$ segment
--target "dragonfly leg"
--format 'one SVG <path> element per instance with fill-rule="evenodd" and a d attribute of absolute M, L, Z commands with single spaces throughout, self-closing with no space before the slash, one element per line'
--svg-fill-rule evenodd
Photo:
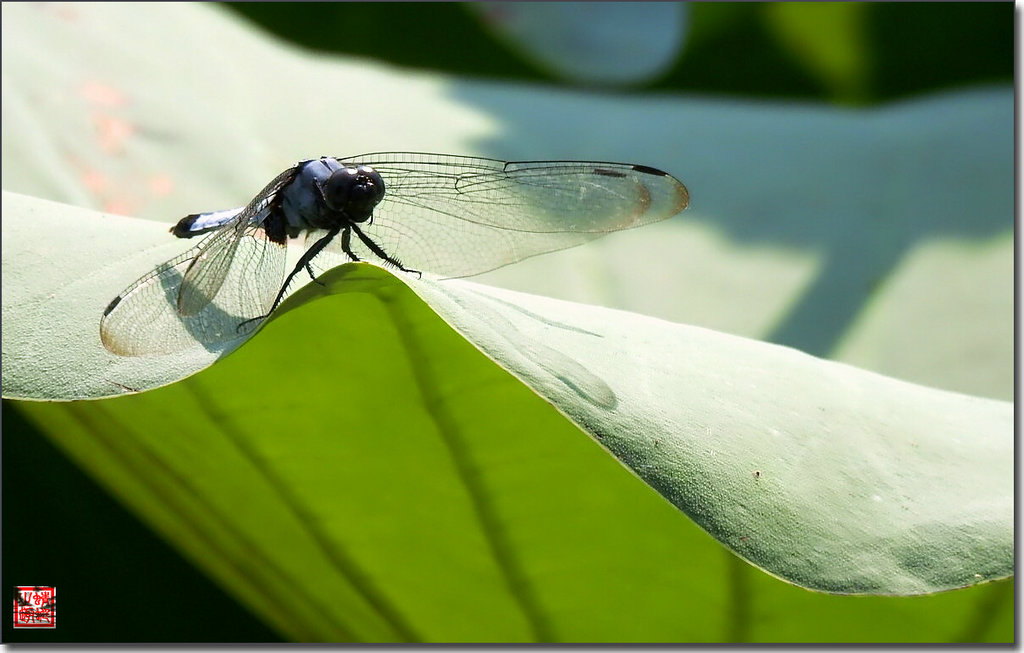
<path fill-rule="evenodd" d="M 316 278 L 311 266 L 309 262 L 304 267 L 313 282 L 321 286 L 325 285 Z"/>
<path fill-rule="evenodd" d="M 342 248 L 345 253 L 352 261 L 357 262 L 361 259 L 351 250 L 351 228 L 346 225 L 341 234 L 341 242 Z"/>
<path fill-rule="evenodd" d="M 397 259 L 388 255 L 384 250 L 371 239 L 362 232 L 358 225 L 353 223 L 349 225 L 361 241 L 378 257 L 405 272 L 415 273 L 421 277 L 422 273 L 420 271 L 404 267 L 401 262 Z"/>
<path fill-rule="evenodd" d="M 303 255 L 297 263 L 295 267 L 289 274 L 279 291 L 269 311 L 264 315 L 248 319 L 242 322 L 238 325 L 237 330 L 241 331 L 244 326 L 252 322 L 264 319 L 270 315 L 277 307 L 281 301 L 292 280 L 299 271 L 305 269 L 310 272 L 309 264 L 320 252 L 339 232 L 341 228 L 332 229 L 324 236 L 315 242 Z"/>

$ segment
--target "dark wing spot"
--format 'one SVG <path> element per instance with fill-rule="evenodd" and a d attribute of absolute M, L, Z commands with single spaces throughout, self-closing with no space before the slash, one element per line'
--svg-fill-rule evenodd
<path fill-rule="evenodd" d="M 635 171 L 656 176 L 667 176 L 667 173 L 658 169 L 642 165 L 635 165 L 631 167 L 635 170 Z"/>
<path fill-rule="evenodd" d="M 119 295 L 112 300 L 109 304 L 105 310 L 103 314 L 105 316 L 109 315 L 118 305 L 122 299 L 122 296 Z"/>
<path fill-rule="evenodd" d="M 619 178 L 626 177 L 625 173 L 609 169 L 599 168 L 595 168 L 593 171 L 594 173 L 599 175 Z"/>

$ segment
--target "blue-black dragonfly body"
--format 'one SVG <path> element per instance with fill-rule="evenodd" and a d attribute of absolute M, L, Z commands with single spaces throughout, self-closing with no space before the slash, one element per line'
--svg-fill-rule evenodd
<path fill-rule="evenodd" d="M 101 320 L 101 337 L 108 350 L 124 356 L 173 353 L 200 344 L 214 351 L 251 334 L 281 302 L 295 276 L 304 269 L 313 277 L 312 261 L 322 255 L 338 255 L 338 261 L 368 260 L 403 272 L 435 274 L 443 278 L 471 276 L 538 254 L 577 245 L 613 231 L 639 226 L 670 217 L 687 208 L 688 192 L 678 180 L 660 170 L 633 164 L 562 161 L 507 162 L 473 157 L 411 153 L 379 153 L 347 158 L 324 157 L 298 162 L 273 179 L 246 207 L 185 216 L 170 231 L 179 238 L 206 237 L 196 246 L 145 275 L 110 302 Z M 286 275 L 287 240 L 306 239 L 307 250 Z"/>

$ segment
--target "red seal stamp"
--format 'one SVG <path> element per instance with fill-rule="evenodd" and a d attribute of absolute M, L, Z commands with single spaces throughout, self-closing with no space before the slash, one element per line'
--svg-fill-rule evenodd
<path fill-rule="evenodd" d="M 40 586 L 16 586 L 14 594 L 14 628 L 46 628 L 51 629 L 56 627 L 56 593 L 54 587 Z"/>

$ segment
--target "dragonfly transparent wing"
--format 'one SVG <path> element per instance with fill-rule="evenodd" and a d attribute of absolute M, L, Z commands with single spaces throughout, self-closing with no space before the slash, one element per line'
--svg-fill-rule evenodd
<path fill-rule="evenodd" d="M 212 350 L 246 337 L 256 329 L 270 310 L 284 278 L 287 252 L 284 242 L 271 242 L 260 225 L 276 206 L 278 192 L 294 179 L 301 167 L 301 163 L 279 174 L 243 209 L 203 214 L 209 222 L 221 223 L 220 227 L 187 252 L 159 266 L 127 288 L 109 304 L 100 322 L 101 338 L 106 348 L 116 354 L 127 356 L 174 353 L 200 344 Z"/>
<path fill-rule="evenodd" d="M 195 254 L 185 271 L 176 302 L 178 313 L 183 316 L 197 315 L 216 297 L 226 280 L 240 241 L 247 236 L 252 236 L 276 205 L 278 192 L 285 186 L 293 181 L 303 164 L 297 164 L 277 176 L 241 211 L 230 210 L 203 215 L 208 219 L 221 214 L 225 215 L 223 226 L 197 246 Z M 230 219 L 225 219 L 230 213 L 235 213 Z"/>
<path fill-rule="evenodd" d="M 640 226 L 671 217 L 686 208 L 689 198 L 686 188 L 673 177 L 655 169 L 635 165 L 597 162 L 506 162 L 482 158 L 411 153 L 377 153 L 342 159 L 343 163 L 370 165 L 380 173 L 385 183 L 385 196 L 375 210 L 372 223 L 361 225 L 363 231 L 387 252 L 408 267 L 449 277 L 474 275 L 539 254 L 578 245 L 611 232 Z M 364 244 L 352 238 L 352 250 L 363 259 L 377 260 Z M 334 253 L 341 252 L 338 239 L 329 246 Z"/>
<path fill-rule="evenodd" d="M 163 264 L 131 285 L 110 303 L 100 322 L 101 338 L 106 348 L 117 355 L 128 356 L 175 353 L 199 344 L 213 351 L 250 335 L 263 320 L 256 319 L 268 314 L 285 275 L 286 247 L 268 240 L 262 229 L 251 227 L 236 239 L 230 231 L 213 232 L 206 240 L 182 255 Z M 219 280 L 218 293 L 193 313 L 183 314 L 177 309 L 183 293 L 182 284 L 196 265 L 197 257 L 215 253 Z M 224 244 L 210 246 L 207 241 Z"/>
<path fill-rule="evenodd" d="M 184 317 L 197 315 L 208 305 L 219 292 L 228 276 L 236 252 L 242 239 L 234 228 L 226 228 L 209 235 L 197 248 L 184 272 L 175 304 L 178 314 Z"/>

